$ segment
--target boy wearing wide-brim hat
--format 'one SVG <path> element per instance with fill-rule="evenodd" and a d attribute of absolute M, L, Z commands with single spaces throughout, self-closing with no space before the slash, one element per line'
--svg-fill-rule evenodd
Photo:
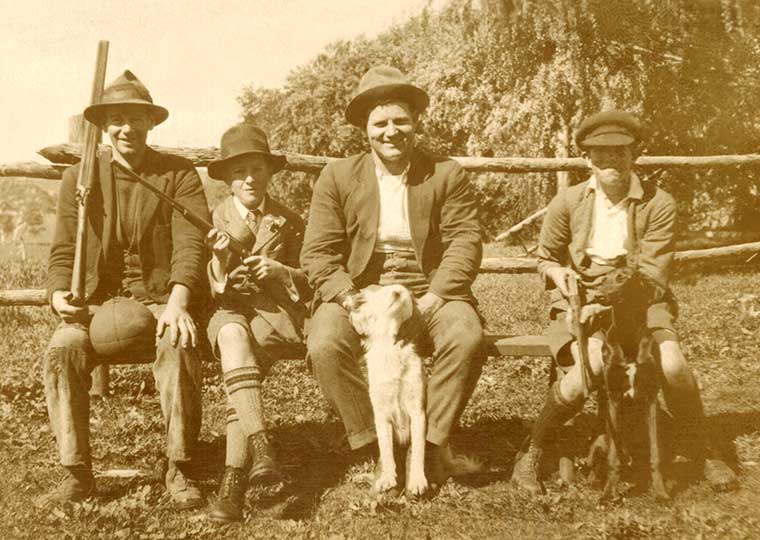
<path fill-rule="evenodd" d="M 482 364 L 482 327 L 471 287 L 482 257 L 482 235 L 477 206 L 467 177 L 456 161 L 432 157 L 414 145 L 422 114 L 429 103 L 429 95 L 393 66 L 374 66 L 360 80 L 357 92 L 345 110 L 346 120 L 366 133 L 370 151 L 328 163 L 315 183 L 301 259 L 301 263 L 315 291 L 307 347 L 315 375 L 325 397 L 340 414 L 352 449 L 375 449 L 377 439 L 367 385 L 359 368 L 360 338 L 347 318 L 354 294 L 372 284 L 401 284 L 413 291 L 426 322 L 420 334 L 435 362 L 427 387 L 426 475 L 429 485 L 440 485 L 447 478 L 442 456 L 448 455 L 449 437 L 472 392 Z M 399 467 L 401 479 L 392 491 L 398 493 L 404 489 L 404 467 Z M 418 485 L 410 495 L 417 495 L 426 488 Z M 395 463 L 405 463 L 405 456 L 399 456 Z"/>
<path fill-rule="evenodd" d="M 300 217 L 267 194 L 270 178 L 285 166 L 285 156 L 271 154 L 265 133 L 250 123 L 234 125 L 222 135 L 221 158 L 208 164 L 209 177 L 225 181 L 233 193 L 213 210 L 214 229 L 207 236 L 214 253 L 207 268 L 217 309 L 209 322 L 208 333 L 215 355 L 221 360 L 228 404 L 226 466 L 215 505 L 209 516 L 212 520 L 223 522 L 240 521 L 243 516 L 244 494 L 248 481 L 261 483 L 279 480 L 280 474 L 265 426 L 260 385 L 267 369 L 288 346 L 302 343 L 307 301 L 311 298 L 311 292 L 303 272 L 298 268 L 304 225 Z M 252 254 L 243 260 L 228 249 L 230 236 Z"/>
<path fill-rule="evenodd" d="M 202 505 L 202 494 L 193 480 L 191 463 L 201 423 L 201 376 L 194 316 L 206 295 L 198 292 L 206 290 L 204 235 L 166 204 L 133 180 L 128 171 L 136 172 L 199 216 L 209 216 L 203 188 L 193 165 L 183 158 L 154 151 L 147 146 L 148 131 L 168 117 L 168 110 L 154 103 L 148 90 L 132 72 L 125 71 L 104 89 L 102 101 L 85 109 L 84 116 L 108 134 L 111 147 L 97 155 L 97 178 L 89 195 L 85 305 L 72 305 L 70 292 L 77 230 L 77 186 L 78 164 L 63 172 L 55 230 L 48 265 L 47 288 L 51 305 L 62 321 L 53 334 L 45 359 L 45 390 L 49 415 L 65 474 L 61 483 L 37 502 L 53 504 L 80 500 L 89 496 L 94 490 L 89 440 L 89 390 L 91 369 L 102 362 L 152 361 L 166 432 L 166 453 L 169 463 L 164 482 L 174 504 L 181 509 Z M 90 324 L 89 310 L 96 312 Z"/>
<path fill-rule="evenodd" d="M 725 490 L 737 487 L 736 475 L 718 456 L 708 438 L 699 391 L 693 374 L 685 359 L 674 325 L 677 314 L 675 298 L 670 288 L 670 275 L 673 263 L 676 208 L 674 198 L 651 182 L 641 181 L 632 169 L 646 130 L 635 116 L 625 111 L 613 110 L 593 114 L 582 121 L 576 132 L 576 144 L 584 153 L 592 173 L 589 179 L 558 194 L 549 205 L 541 231 L 538 248 L 539 272 L 551 294 L 552 304 L 547 334 L 554 357 L 566 375 L 552 385 L 532 432 L 529 445 L 518 459 L 513 470 L 512 482 L 535 494 L 545 490 L 539 473 L 542 456 L 555 440 L 557 428 L 581 410 L 584 402 L 583 380 L 576 339 L 566 323 L 568 308 L 568 275 L 578 275 L 583 284 L 587 303 L 581 318 L 586 325 L 593 387 L 601 373 L 607 340 L 611 334 L 622 346 L 634 349 L 642 326 L 658 345 L 665 401 L 680 431 L 677 437 L 714 489 Z"/>

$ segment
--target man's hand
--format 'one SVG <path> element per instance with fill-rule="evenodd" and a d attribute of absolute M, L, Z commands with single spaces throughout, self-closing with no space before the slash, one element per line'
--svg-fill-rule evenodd
<path fill-rule="evenodd" d="M 564 297 L 569 297 L 569 291 L 567 285 L 567 281 L 569 276 L 573 275 L 577 276 L 576 272 L 569 268 L 560 266 L 551 268 L 546 271 L 546 275 L 553 281 L 555 285 Z"/>
<path fill-rule="evenodd" d="M 51 302 L 52 307 L 64 322 L 69 323 L 79 322 L 83 323 L 87 322 L 88 315 L 89 311 L 87 306 L 75 306 L 70 303 L 73 296 L 70 291 L 59 290 L 52 293 Z"/>
<path fill-rule="evenodd" d="M 443 306 L 445 302 L 442 298 L 431 292 L 427 292 L 417 301 L 417 305 L 422 315 L 425 320 L 430 320 L 433 315 Z"/>
<path fill-rule="evenodd" d="M 222 280 L 227 272 L 231 252 L 229 248 L 230 243 L 230 239 L 228 235 L 214 228 L 209 231 L 207 238 L 207 244 L 212 248 L 212 270 L 214 275 L 218 280 Z"/>
<path fill-rule="evenodd" d="M 189 344 L 196 348 L 197 342 L 197 329 L 194 321 L 188 312 L 187 307 L 190 296 L 190 291 L 186 286 L 179 284 L 175 284 L 168 300 L 166 308 L 160 317 L 158 321 L 156 332 L 157 337 L 162 337 L 167 327 L 169 328 L 172 346 L 177 346 L 178 342 L 183 348 L 187 348 Z"/>
<path fill-rule="evenodd" d="M 246 258 L 243 262 L 249 269 L 249 275 L 258 281 L 265 280 L 275 280 L 285 284 L 289 276 L 287 268 L 281 263 L 268 257 L 255 255 Z"/>

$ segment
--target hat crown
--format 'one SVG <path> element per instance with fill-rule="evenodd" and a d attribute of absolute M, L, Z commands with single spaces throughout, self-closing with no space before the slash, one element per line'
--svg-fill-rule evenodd
<path fill-rule="evenodd" d="M 241 154 L 250 153 L 255 153 L 270 154 L 270 150 L 266 134 L 263 130 L 252 124 L 243 122 L 235 125 L 224 132 L 221 139 L 220 146 L 220 151 L 222 159 Z"/>
<path fill-rule="evenodd" d="M 109 84 L 104 90 L 101 103 L 105 104 L 108 103 L 121 102 L 125 100 L 138 100 L 153 104 L 153 100 L 147 88 L 130 70 L 124 70 L 126 71 Z"/>
<path fill-rule="evenodd" d="M 640 121 L 632 114 L 623 110 L 607 110 L 592 114 L 584 119 L 577 128 L 575 136 L 576 143 L 579 147 L 590 146 L 618 146 L 631 144 L 642 140 L 644 128 Z"/>
<path fill-rule="evenodd" d="M 361 78 L 356 95 L 361 94 L 375 87 L 393 85 L 406 85 L 410 84 L 408 78 L 398 69 L 394 67 L 386 65 L 378 65 L 370 68 Z"/>

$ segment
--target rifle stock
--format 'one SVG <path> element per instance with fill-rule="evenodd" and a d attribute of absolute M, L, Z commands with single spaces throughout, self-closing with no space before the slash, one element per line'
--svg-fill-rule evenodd
<path fill-rule="evenodd" d="M 588 340 L 583 323 L 581 321 L 582 304 L 580 296 L 578 281 L 578 276 L 574 274 L 570 274 L 567 278 L 567 284 L 569 293 L 568 298 L 573 329 L 578 345 L 581 368 L 581 378 L 584 397 L 588 397 L 590 393 L 589 375 L 590 365 L 588 347 Z"/>
<path fill-rule="evenodd" d="M 85 121 L 84 128 L 84 138 L 81 163 L 78 176 L 76 197 L 78 209 L 77 218 L 77 228 L 71 288 L 72 297 L 71 304 L 80 306 L 84 304 L 86 292 L 86 267 L 87 225 L 88 202 L 96 167 L 97 148 L 100 137 L 100 127 Z M 92 89 L 90 104 L 96 104 L 101 101 L 103 92 L 107 62 L 109 41 L 100 41 L 98 45 L 95 72 Z"/>

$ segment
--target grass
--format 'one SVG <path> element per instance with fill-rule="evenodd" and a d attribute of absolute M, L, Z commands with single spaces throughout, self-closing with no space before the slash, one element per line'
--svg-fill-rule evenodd
<path fill-rule="evenodd" d="M 719 272 L 689 273 L 676 278 L 675 287 L 682 313 L 678 326 L 691 364 L 699 376 L 713 436 L 732 447 L 733 463 L 741 473 L 742 489 L 732 494 L 713 494 L 706 484 L 683 474 L 673 503 L 657 504 L 649 494 L 633 494 L 620 505 L 602 510 L 596 504 L 599 493 L 585 482 L 564 489 L 551 481 L 548 495 L 535 500 L 509 487 L 508 481 L 515 452 L 542 402 L 547 385 L 547 362 L 535 359 L 496 359 L 488 362 L 454 439 L 454 446 L 485 461 L 487 472 L 462 484 L 450 481 L 434 499 L 411 504 L 379 502 L 366 495 L 372 464 L 348 452 L 340 423 L 328 409 L 304 361 L 278 362 L 265 386 L 265 402 L 272 431 L 293 482 L 280 488 L 249 489 L 246 523 L 217 528 L 204 519 L 208 506 L 196 512 L 174 512 L 155 477 L 99 480 L 96 500 L 52 510 L 37 510 L 31 501 L 52 486 L 59 476 L 54 440 L 48 426 L 41 377 L 43 351 L 57 321 L 46 308 L 0 308 L 1 356 L 0 385 L 0 538 L 121 538 L 125 539 L 236 538 L 560 538 L 585 539 L 760 538 L 760 468 L 760 395 L 756 390 L 760 367 L 756 359 L 757 328 L 742 318 L 732 300 L 738 294 L 759 289 L 760 275 L 754 269 L 726 268 Z M 148 367 L 125 366 L 112 369 L 112 396 L 92 403 L 91 419 L 95 469 L 136 468 L 152 472 L 159 461 L 164 442 L 158 399 Z M 546 299 L 535 276 L 482 275 L 474 286 L 491 333 L 539 333 L 544 325 Z M 217 364 L 204 364 L 204 411 L 199 467 L 204 494 L 213 496 L 224 461 L 224 394 Z M 4 261 L 0 263 L 0 280 L 5 288 L 42 286 L 44 276 L 42 264 L 26 265 Z M 581 437 L 591 436 L 587 416 L 578 425 Z"/>

